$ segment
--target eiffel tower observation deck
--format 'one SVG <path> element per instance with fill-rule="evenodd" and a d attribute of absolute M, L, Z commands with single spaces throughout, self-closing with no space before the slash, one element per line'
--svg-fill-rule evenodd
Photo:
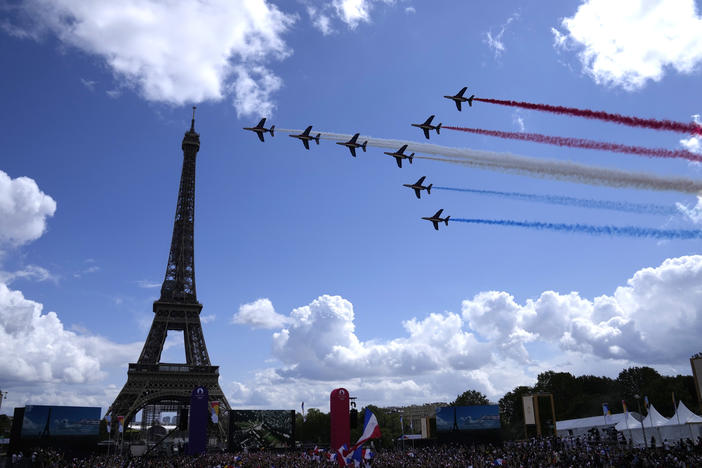
<path fill-rule="evenodd" d="M 185 133 L 182 143 L 183 163 L 172 238 L 166 271 L 159 299 L 153 303 L 154 319 L 137 363 L 129 363 L 126 383 L 108 411 L 112 417 L 112 424 L 116 424 L 117 416 L 124 416 L 124 426 L 132 421 L 136 413 L 147 405 L 163 402 L 179 402 L 187 406 L 192 390 L 197 386 L 207 386 L 210 401 L 219 401 L 222 408 L 230 409 L 229 405 L 219 385 L 219 367 L 211 365 L 200 321 L 200 313 L 203 306 L 197 300 L 196 290 L 194 256 L 195 182 L 196 157 L 200 147 L 199 134 L 195 132 L 194 106 L 190 130 Z M 168 331 L 178 331 L 183 333 L 186 363 L 161 363 L 161 356 Z"/>

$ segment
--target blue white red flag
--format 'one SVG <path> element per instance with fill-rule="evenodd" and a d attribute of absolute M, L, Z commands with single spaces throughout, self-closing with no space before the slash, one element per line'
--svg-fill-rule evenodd
<path fill-rule="evenodd" d="M 381 436 L 380 428 L 377 421 L 376 417 L 370 410 L 366 409 L 365 412 L 363 433 L 362 434 L 356 443 L 352 448 L 354 450 L 369 440 L 374 439 L 380 438 Z"/>

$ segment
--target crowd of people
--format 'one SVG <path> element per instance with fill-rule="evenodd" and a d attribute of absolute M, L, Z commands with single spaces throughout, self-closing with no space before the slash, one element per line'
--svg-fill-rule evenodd
<path fill-rule="evenodd" d="M 560 438 L 552 437 L 494 444 L 440 444 L 418 448 L 380 450 L 369 460 L 358 461 L 355 466 L 398 468 L 484 468 L 500 466 L 513 468 L 528 467 L 598 467 L 605 468 L 642 467 L 681 468 L 702 467 L 702 439 L 692 443 L 689 439 L 660 447 L 638 448 L 590 437 L 573 438 Z M 233 453 L 209 453 L 195 458 L 183 455 L 135 457 L 129 458 L 111 455 L 95 455 L 79 458 L 70 457 L 60 451 L 48 449 L 38 449 L 22 455 L 15 454 L 8 465 L 14 468 L 242 468 L 297 468 L 341 465 L 328 452 L 296 450 L 282 453 L 269 451 Z"/>

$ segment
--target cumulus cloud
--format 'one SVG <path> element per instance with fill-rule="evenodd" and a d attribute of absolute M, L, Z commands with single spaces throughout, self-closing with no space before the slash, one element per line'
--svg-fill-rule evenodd
<path fill-rule="evenodd" d="M 641 269 L 623 286 L 618 287 L 612 295 L 604 295 L 591 299 L 583 298 L 576 292 L 562 294 L 552 291 L 543 292 L 536 300 L 530 299 L 519 305 L 509 293 L 494 291 L 481 293 L 463 303 L 462 312 L 470 328 L 497 344 L 509 343 L 512 338 L 516 346 L 536 340 L 556 345 L 564 351 L 576 351 L 604 359 L 617 359 L 654 364 L 675 364 L 685 360 L 696 346 L 695 342 L 697 334 L 702 331 L 702 292 L 694 287 L 695 281 L 702 280 L 702 256 L 688 256 L 666 260 L 658 267 Z"/>
<path fill-rule="evenodd" d="M 231 322 L 235 324 L 248 325 L 254 328 L 259 328 L 270 329 L 279 328 L 285 325 L 290 319 L 276 312 L 270 300 L 266 298 L 263 298 L 247 304 L 241 305 L 238 312 L 234 314 Z"/>
<path fill-rule="evenodd" d="M 79 0 L 30 0 L 24 4 L 25 15 L 34 19 L 34 27 L 50 31 L 64 43 L 90 54 L 101 57 L 120 80 L 137 89 L 147 100 L 176 104 L 223 99 L 230 90 L 234 91 L 238 115 L 269 114 L 273 106 L 271 95 L 281 86 L 270 84 L 281 80 L 264 66 L 271 59 L 283 59 L 292 52 L 282 37 L 297 17 L 285 14 L 267 0 L 205 0 L 197 2 L 182 1 L 132 0 L 117 2 L 102 0 L 87 2 Z"/>
<path fill-rule="evenodd" d="M 363 340 L 356 334 L 354 305 L 342 297 L 325 295 L 291 312 L 285 325 L 272 335 L 272 355 L 280 364 L 257 372 L 247 381 L 232 382 L 229 388 L 232 404 L 244 406 L 270 407 L 277 405 L 297 406 L 303 400 L 307 406 L 324 405 L 332 388 L 346 386 L 365 401 L 376 404 L 421 403 L 429 401 L 450 401 L 467 388 L 477 389 L 495 400 L 518 385 L 531 385 L 538 373 L 549 370 L 616 375 L 623 367 L 646 365 L 686 373 L 688 358 L 698 347 L 702 326 L 702 289 L 695 286 L 702 282 L 702 255 L 668 259 L 658 266 L 639 270 L 623 285 L 616 288 L 613 293 L 587 299 L 576 292 L 564 293 L 546 290 L 534 298 L 519 302 L 507 291 L 484 291 L 462 302 L 460 315 L 449 311 L 403 321 L 404 333 L 402 337 L 379 340 Z M 538 361 L 529 351 L 535 344 L 541 349 Z M 270 302 L 263 303 L 264 314 L 275 313 Z"/>
<path fill-rule="evenodd" d="M 56 208 L 56 203 L 52 198 L 41 191 L 33 179 L 26 177 L 18 177 L 14 179 L 0 169 L 0 220 L 0 245 L 7 244 L 15 247 L 37 239 L 43 234 L 46 228 L 46 218 L 54 215 Z"/>
<path fill-rule="evenodd" d="M 138 356 L 140 344 L 119 345 L 99 336 L 80 334 L 67 330 L 55 312 L 42 313 L 43 305 L 25 298 L 21 292 L 9 289 L 5 284 L 0 283 L 0 353 L 3 357 L 0 361 L 0 377 L 4 381 L 10 383 L 46 382 L 83 383 L 95 381 L 104 377 L 103 367 L 110 365 L 119 365 L 134 359 Z"/>
<path fill-rule="evenodd" d="M 286 365 L 278 371 L 281 376 L 313 378 L 320 380 L 340 379 L 346 376 L 404 376 L 421 374 L 449 367 L 457 369 L 474 369 L 491 359 L 490 351 L 471 334 L 462 330 L 462 318 L 456 314 L 431 314 L 423 320 L 412 319 L 402 323 L 409 336 L 385 342 L 362 342 L 355 334 L 353 305 L 342 297 L 323 295 L 308 305 L 293 310 L 290 315 L 290 325 L 273 335 L 273 355 Z"/>
<path fill-rule="evenodd" d="M 606 0 L 585 0 L 573 16 L 562 20 L 562 27 L 568 32 L 564 33 L 552 28 L 556 48 L 575 48 L 579 50 L 579 57 L 585 71 L 599 84 L 617 86 L 630 91 L 642 88 L 648 80 L 660 81 L 667 69 L 671 68 L 681 73 L 692 73 L 702 60 L 702 18 L 698 14 L 694 0 L 632 0 L 621 2 L 613 2 Z"/>

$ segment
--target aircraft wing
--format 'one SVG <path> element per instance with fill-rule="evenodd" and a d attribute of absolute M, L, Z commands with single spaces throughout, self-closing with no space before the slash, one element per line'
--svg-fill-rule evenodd
<path fill-rule="evenodd" d="M 429 130 L 425 128 L 423 130 L 424 132 L 424 136 L 425 134 L 426 139 L 430 139 Z"/>
<path fill-rule="evenodd" d="M 416 188 L 414 190 L 417 198 L 420 199 L 421 199 L 420 192 L 420 190 Z"/>
<path fill-rule="evenodd" d="M 355 148 L 353 147 L 349 147 L 351 153 L 353 157 L 357 157 L 356 156 Z"/>
<path fill-rule="evenodd" d="M 423 125 L 430 125 L 432 120 L 433 120 L 434 116 L 435 115 L 431 115 L 424 123 Z"/>
<path fill-rule="evenodd" d="M 396 160 L 396 162 L 399 168 L 402 168 L 402 159 L 399 157 L 395 156 Z"/>
<path fill-rule="evenodd" d="M 304 147 L 308 150 L 310 149 L 309 145 L 309 141 L 305 139 L 300 140 L 303 142 Z"/>
<path fill-rule="evenodd" d="M 357 133 L 350 139 L 349 143 L 356 143 L 358 138 L 360 134 L 358 133 Z"/>
<path fill-rule="evenodd" d="M 258 125 L 256 126 L 262 128 L 263 128 L 264 124 L 265 124 L 266 118 L 262 118 Z"/>
<path fill-rule="evenodd" d="M 463 96 L 467 89 L 467 87 L 465 87 L 461 89 L 456 96 L 457 97 L 463 97 Z"/>
<path fill-rule="evenodd" d="M 426 177 L 427 176 L 422 176 L 416 183 L 415 185 L 421 185 L 425 179 Z"/>
<path fill-rule="evenodd" d="M 263 133 L 261 132 L 256 132 L 261 142 L 265 142 L 264 141 Z"/>
<path fill-rule="evenodd" d="M 439 218 L 441 214 L 443 211 L 443 209 L 441 209 L 436 212 L 436 214 L 432 217 L 435 218 Z"/>
<path fill-rule="evenodd" d="M 309 134 L 312 128 L 312 126 L 308 126 L 305 130 L 301 135 L 309 136 Z"/>
<path fill-rule="evenodd" d="M 404 152 L 406 149 L 408 145 L 403 145 L 398 151 L 397 153 L 400 154 L 404 153 Z"/>
<path fill-rule="evenodd" d="M 435 229 L 436 230 L 438 231 L 439 229 L 437 221 L 432 221 L 433 225 Z"/>
<path fill-rule="evenodd" d="M 459 112 L 460 110 L 461 112 L 461 102 L 457 100 L 455 101 L 454 101 Z"/>

